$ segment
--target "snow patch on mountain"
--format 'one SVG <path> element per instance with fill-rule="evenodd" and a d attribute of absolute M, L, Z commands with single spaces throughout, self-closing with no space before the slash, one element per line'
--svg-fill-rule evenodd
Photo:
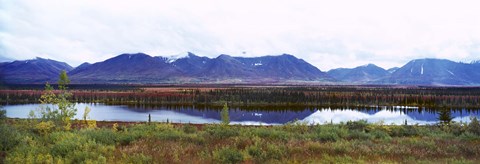
<path fill-rule="evenodd" d="M 425 74 L 424 73 L 424 68 L 422 63 L 421 68 L 421 75 Z"/>
<path fill-rule="evenodd" d="M 449 70 L 446 71 L 448 72 L 452 75 L 456 75 L 454 73 Z"/>
<path fill-rule="evenodd" d="M 178 60 L 183 58 L 187 58 L 189 57 L 189 53 L 187 52 L 183 52 L 185 53 L 179 53 L 181 54 L 174 55 L 167 57 L 165 58 L 167 58 L 166 63 L 172 63 Z"/>

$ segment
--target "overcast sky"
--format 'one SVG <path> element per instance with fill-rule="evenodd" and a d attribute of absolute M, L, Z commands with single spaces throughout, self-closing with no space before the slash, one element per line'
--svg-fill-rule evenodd
<path fill-rule="evenodd" d="M 160 1 L 142 0 L 114 0 L 110 1 L 88 0 L 0 0 L 0 56 L 16 59 L 30 59 L 37 56 L 66 62 L 75 67 L 83 62 L 98 62 L 122 53 L 144 52 L 153 56 L 168 56 L 190 51 L 200 56 L 216 57 L 220 54 L 228 54 L 234 56 L 254 56 L 291 54 L 303 59 L 324 71 L 339 67 L 353 67 L 370 63 L 386 68 L 401 66 L 410 60 L 420 58 L 442 58 L 458 61 L 480 60 L 480 1 L 451 0 L 447 1 L 431 0 L 357 0 L 347 1 L 293 0 L 289 1 L 277 0 L 193 0 L 189 1 L 175 0 Z"/>

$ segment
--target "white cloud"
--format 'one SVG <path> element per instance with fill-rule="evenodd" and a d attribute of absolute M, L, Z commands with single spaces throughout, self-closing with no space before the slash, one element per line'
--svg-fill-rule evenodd
<path fill-rule="evenodd" d="M 186 51 L 191 51 L 200 55 L 215 57 L 220 54 L 229 54 L 237 56 L 256 56 L 289 53 L 304 59 L 325 71 L 337 67 L 353 67 L 373 62 L 385 68 L 401 65 L 412 59 L 429 57 L 444 58 L 459 61 L 467 61 L 480 58 L 480 12 L 477 8 L 480 2 L 472 0 L 446 1 L 391 1 L 373 0 L 353 1 L 273 0 L 255 1 L 251 0 L 233 1 L 210 0 L 204 1 L 149 1 L 145 0 L 131 1 L 100 1 L 92 0 L 72 1 L 50 0 L 0 0 L 0 55 L 11 58 L 24 59 L 40 56 L 65 61 L 73 65 L 77 65 L 84 61 L 94 62 L 103 60 L 121 53 L 138 52 L 167 56 Z"/>

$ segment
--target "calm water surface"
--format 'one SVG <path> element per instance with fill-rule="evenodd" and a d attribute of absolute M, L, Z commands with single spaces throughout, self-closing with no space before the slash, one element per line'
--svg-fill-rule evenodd
<path fill-rule="evenodd" d="M 379 108 L 379 110 L 355 109 L 336 109 L 324 108 L 316 109 L 294 110 L 285 109 L 281 111 L 261 110 L 242 110 L 233 108 L 229 110 L 230 119 L 232 124 L 253 125 L 270 125 L 283 124 L 295 121 L 301 121 L 313 124 L 335 123 L 346 122 L 352 120 L 359 120 L 363 119 L 373 123 L 382 122 L 385 124 L 404 124 L 406 119 L 408 124 L 433 124 L 438 122 L 439 112 L 426 112 L 414 107 L 410 107 L 407 111 L 404 107 L 393 107 L 393 109 Z M 220 110 L 206 109 L 198 109 L 194 107 L 176 107 L 175 109 L 164 107 L 158 107 L 150 108 L 121 105 L 90 104 L 78 103 L 76 106 L 78 110 L 75 118 L 81 120 L 86 106 L 92 109 L 89 115 L 89 119 L 108 121 L 147 121 L 150 113 L 152 121 L 164 122 L 168 121 L 178 123 L 220 123 Z M 3 108 L 7 110 L 7 117 L 14 118 L 27 118 L 30 111 L 32 110 L 36 111 L 40 108 L 40 104 L 25 104 L 21 105 L 4 105 Z M 480 118 L 480 114 L 479 110 L 456 110 L 449 113 L 455 122 L 469 122 L 471 117 L 475 117 Z"/>

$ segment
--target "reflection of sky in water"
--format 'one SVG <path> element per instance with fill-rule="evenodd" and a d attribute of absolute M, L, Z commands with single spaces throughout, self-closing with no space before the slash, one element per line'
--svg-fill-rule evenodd
<path fill-rule="evenodd" d="M 345 122 L 350 120 L 354 121 L 355 120 L 367 120 L 368 122 L 375 123 L 382 122 L 385 124 L 404 124 L 406 119 L 408 124 L 431 124 L 437 121 L 429 121 L 415 120 L 403 113 L 399 111 L 390 111 L 382 110 L 373 114 L 369 114 L 358 111 L 348 110 L 333 110 L 327 109 L 329 110 L 319 110 L 314 113 L 301 121 L 313 124 L 335 123 Z"/>
<path fill-rule="evenodd" d="M 250 111 L 235 109 L 230 109 L 229 113 L 230 115 L 231 124 L 254 125 L 276 125 L 294 121 L 296 120 L 313 124 L 335 123 L 346 122 L 350 120 L 359 120 L 363 119 L 373 123 L 382 122 L 385 124 L 404 124 L 405 120 L 410 124 L 433 124 L 437 122 L 438 113 L 434 112 L 418 112 L 418 109 L 414 108 L 408 112 L 404 110 L 346 110 L 327 109 L 315 110 L 291 111 L 286 110 L 282 111 L 274 111 L 260 110 Z M 99 104 L 85 104 L 81 103 L 76 105 L 78 110 L 75 119 L 82 119 L 85 107 L 88 106 L 92 109 L 89 115 L 89 119 L 111 121 L 148 121 L 148 116 L 150 113 L 152 121 L 164 122 L 168 121 L 178 123 L 220 123 L 220 110 L 200 110 L 190 107 L 182 107 L 174 109 L 170 109 L 163 107 L 152 108 L 147 109 L 140 107 L 132 107 L 120 105 L 115 105 L 111 106 Z M 7 112 L 7 117 L 16 118 L 27 118 L 30 111 L 40 108 L 38 104 L 29 104 L 25 105 L 8 105 L 3 107 Z M 465 110 L 450 112 L 454 122 L 469 122 L 471 115 L 479 117 L 479 111 L 472 112 Z"/>

